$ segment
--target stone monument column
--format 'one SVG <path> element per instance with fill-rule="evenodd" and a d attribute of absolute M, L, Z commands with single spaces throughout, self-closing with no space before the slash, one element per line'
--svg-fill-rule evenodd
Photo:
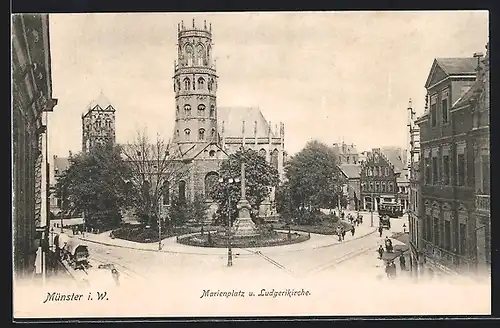
<path fill-rule="evenodd" d="M 234 223 L 234 235 L 239 237 L 246 236 L 253 236 L 257 235 L 257 230 L 255 224 L 252 220 L 250 216 L 251 204 L 246 200 L 245 179 L 245 164 L 243 161 L 241 164 L 241 197 L 237 205 L 238 212 L 238 217 Z"/>

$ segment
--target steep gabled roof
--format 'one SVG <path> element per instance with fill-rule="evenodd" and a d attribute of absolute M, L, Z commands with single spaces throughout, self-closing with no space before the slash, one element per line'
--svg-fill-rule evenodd
<path fill-rule="evenodd" d="M 348 179 L 353 179 L 360 178 L 361 169 L 361 165 L 359 164 L 340 164 L 339 167 L 340 169 Z"/>
<path fill-rule="evenodd" d="M 467 58 L 436 58 L 433 63 L 427 79 L 425 84 L 425 88 L 427 88 L 433 84 L 441 80 L 446 77 L 460 75 L 469 75 L 473 77 L 476 73 L 477 63 L 477 59 L 473 57 L 469 57 Z"/>
<path fill-rule="evenodd" d="M 245 123 L 245 127 L 244 136 L 247 137 L 253 138 L 255 127 L 257 128 L 257 137 L 269 137 L 269 124 L 258 107 L 218 107 L 217 118 L 220 131 L 218 132 L 222 132 L 222 127 L 224 128 L 223 135 L 226 137 L 242 137 L 242 132 L 243 120 Z M 275 137 L 273 131 L 271 131 L 271 137 Z"/>
<path fill-rule="evenodd" d="M 404 150 L 398 147 L 385 147 L 381 149 L 381 151 L 388 160 L 394 167 L 394 169 L 395 173 L 399 173 L 403 171 L 406 167 L 405 160 Z"/>
<path fill-rule="evenodd" d="M 87 105 L 87 109 L 88 111 L 92 110 L 97 107 L 98 105 L 101 110 L 106 110 L 115 111 L 115 109 L 112 105 L 108 98 L 106 97 L 102 91 L 101 91 L 99 95 Z"/>
<path fill-rule="evenodd" d="M 461 107 L 468 104 L 470 99 L 474 97 L 475 92 L 481 88 L 481 81 L 477 80 L 468 90 L 467 92 L 466 92 L 453 104 L 452 109 L 456 108 Z"/>

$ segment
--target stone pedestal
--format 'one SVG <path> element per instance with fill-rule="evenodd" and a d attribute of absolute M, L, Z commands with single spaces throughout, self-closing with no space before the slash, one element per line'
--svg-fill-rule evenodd
<path fill-rule="evenodd" d="M 245 237 L 258 235 L 256 227 L 250 216 L 250 211 L 251 207 L 249 203 L 246 199 L 241 199 L 238 203 L 237 208 L 239 212 L 238 218 L 235 221 L 233 227 L 233 235 L 237 237 Z"/>

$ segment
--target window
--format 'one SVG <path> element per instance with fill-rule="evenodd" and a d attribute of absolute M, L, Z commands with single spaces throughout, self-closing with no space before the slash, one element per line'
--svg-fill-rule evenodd
<path fill-rule="evenodd" d="M 201 77 L 198 80 L 198 89 L 203 89 L 204 87 L 205 80 Z"/>
<path fill-rule="evenodd" d="M 190 116 L 191 114 L 191 106 L 187 104 L 184 106 L 185 116 Z"/>
<path fill-rule="evenodd" d="M 438 172 L 438 162 L 437 157 L 432 156 L 432 183 L 434 184 L 438 184 L 439 179 Z"/>
<path fill-rule="evenodd" d="M 184 203 L 186 199 L 186 182 L 182 180 L 179 183 L 179 198 L 180 202 Z"/>
<path fill-rule="evenodd" d="M 428 241 L 432 241 L 432 236 L 431 223 L 431 219 L 430 215 L 426 215 L 425 226 L 425 239 Z"/>
<path fill-rule="evenodd" d="M 141 152 L 139 151 L 136 152 L 137 157 L 141 157 Z"/>
<path fill-rule="evenodd" d="M 210 116 L 211 118 L 215 117 L 215 107 L 216 106 L 212 105 L 210 107 Z"/>
<path fill-rule="evenodd" d="M 482 192 L 488 194 L 490 193 L 490 156 L 488 155 L 482 155 L 481 158 L 481 165 L 482 185 Z"/>
<path fill-rule="evenodd" d="M 179 107 L 177 104 L 176 109 L 176 115 L 180 114 L 179 113 Z"/>
<path fill-rule="evenodd" d="M 212 128 L 211 131 L 211 138 L 214 139 L 216 135 L 216 131 L 215 128 Z"/>
<path fill-rule="evenodd" d="M 186 139 L 187 140 L 191 139 L 190 138 L 190 129 L 185 129 L 184 132 Z"/>
<path fill-rule="evenodd" d="M 201 104 L 198 107 L 198 116 L 204 116 L 205 114 L 205 105 Z"/>
<path fill-rule="evenodd" d="M 176 133 L 177 138 L 179 135 L 179 130 L 177 128 Z"/>
<path fill-rule="evenodd" d="M 460 186 L 465 186 L 465 182 L 466 178 L 465 176 L 466 172 L 465 161 L 465 154 L 462 153 L 457 155 L 457 185 Z"/>
<path fill-rule="evenodd" d="M 443 92 L 441 100 L 442 122 L 444 123 L 448 123 L 448 101 L 448 91 L 444 92 Z"/>
<path fill-rule="evenodd" d="M 373 182 L 370 182 L 369 185 L 369 191 L 373 192 L 374 190 L 374 186 Z"/>
<path fill-rule="evenodd" d="M 278 169 L 278 158 L 279 152 L 276 148 L 271 154 L 271 166 L 272 166 L 276 169 Z"/>
<path fill-rule="evenodd" d="M 199 129 L 199 140 L 204 140 L 205 138 L 205 131 L 202 127 L 202 129 Z"/>
<path fill-rule="evenodd" d="M 215 157 L 215 151 L 214 150 L 210 150 L 209 153 L 209 157 Z"/>
<path fill-rule="evenodd" d="M 389 168 L 387 167 L 385 167 L 385 176 L 389 176 Z"/>
<path fill-rule="evenodd" d="M 382 182 L 382 192 L 387 192 L 387 186 L 385 182 Z"/>
<path fill-rule="evenodd" d="M 393 192 L 394 191 L 394 187 L 393 182 L 389 182 L 389 192 Z"/>
<path fill-rule="evenodd" d="M 439 226 L 439 220 L 438 218 L 434 218 L 434 227 L 433 225 L 434 233 L 434 243 L 435 245 L 439 245 Z"/>
<path fill-rule="evenodd" d="M 184 80 L 184 84 L 185 90 L 190 90 L 190 80 L 189 78 L 185 78 Z"/>
<path fill-rule="evenodd" d="M 460 247 L 459 252 L 461 255 L 465 255 L 466 253 L 466 238 L 467 240 L 466 232 L 466 224 L 464 223 L 460 223 L 459 228 L 459 239 Z"/>
<path fill-rule="evenodd" d="M 167 181 L 165 181 L 163 185 L 162 192 L 163 201 L 163 205 L 169 205 L 170 203 L 170 189 L 169 182 Z"/>
<path fill-rule="evenodd" d="M 444 186 L 445 185 L 449 185 L 450 183 L 450 160 L 449 155 L 443 155 L 442 159 L 443 161 L 443 171 L 442 177 Z"/>
<path fill-rule="evenodd" d="M 449 220 L 445 220 L 444 225 L 444 248 L 447 250 L 451 250 L 451 224 Z"/>
<path fill-rule="evenodd" d="M 437 122 L 437 96 L 432 96 L 431 98 L 430 117 L 431 121 L 431 125 L 432 127 L 436 126 Z"/>
<path fill-rule="evenodd" d="M 431 158 L 427 157 L 425 159 L 424 157 L 425 175 L 425 184 L 430 184 L 431 182 L 431 168 L 430 159 Z"/>

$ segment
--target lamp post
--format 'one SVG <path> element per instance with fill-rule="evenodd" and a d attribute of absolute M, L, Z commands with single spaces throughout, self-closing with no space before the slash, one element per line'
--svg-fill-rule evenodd
<path fill-rule="evenodd" d="M 374 209 L 374 203 L 375 201 L 373 191 L 371 194 L 372 205 L 371 203 L 371 227 L 375 226 L 374 225 L 374 219 L 373 215 Z"/>
<path fill-rule="evenodd" d="M 230 184 L 229 185 L 227 189 L 228 209 L 228 221 L 226 230 L 228 249 L 228 258 L 227 267 L 232 266 L 232 251 L 231 232 L 232 225 L 231 214 L 231 201 L 229 192 L 230 188 L 229 186 L 234 183 L 239 183 L 241 179 L 237 178 L 229 178 L 225 180 L 224 178 L 220 178 L 218 183 L 224 183 L 222 182 L 226 181 Z"/>

